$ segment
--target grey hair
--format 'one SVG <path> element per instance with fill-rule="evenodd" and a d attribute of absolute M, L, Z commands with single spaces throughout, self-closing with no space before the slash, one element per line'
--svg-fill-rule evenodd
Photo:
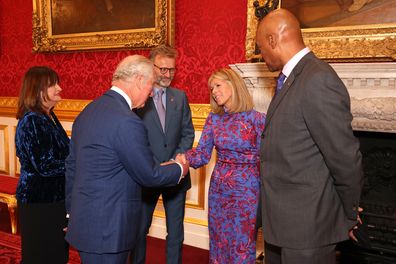
<path fill-rule="evenodd" d="M 132 55 L 123 59 L 118 65 L 114 73 L 113 74 L 112 81 L 120 81 L 118 80 L 126 81 L 135 76 L 138 75 L 145 77 L 145 79 L 153 78 L 153 63 L 147 58 L 141 55 Z"/>

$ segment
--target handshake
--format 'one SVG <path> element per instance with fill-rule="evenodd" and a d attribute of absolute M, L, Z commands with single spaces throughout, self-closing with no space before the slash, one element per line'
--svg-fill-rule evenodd
<path fill-rule="evenodd" d="M 184 153 L 180 153 L 178 154 L 177 154 L 174 160 L 166 161 L 168 162 L 161 163 L 162 167 L 163 165 L 167 165 L 173 163 L 179 163 L 182 167 L 183 172 L 182 173 L 184 177 L 188 172 L 189 170 L 189 163 L 187 159 L 186 158 Z"/>

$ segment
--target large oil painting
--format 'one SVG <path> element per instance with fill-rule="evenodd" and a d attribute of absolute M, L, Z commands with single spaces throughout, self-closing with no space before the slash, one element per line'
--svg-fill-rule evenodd
<path fill-rule="evenodd" d="M 174 32 L 174 0 L 33 0 L 33 51 L 38 52 L 58 52 L 76 50 L 121 49 L 134 49 L 149 48 L 161 44 L 173 44 Z"/>
<path fill-rule="evenodd" d="M 299 20 L 303 29 L 303 35 L 306 43 L 318 56 L 329 61 L 396 61 L 396 0 L 279 0 L 279 6 L 288 10 L 295 14 Z M 248 60 L 254 60 L 259 59 L 255 45 L 255 33 L 257 25 L 257 20 L 254 15 L 253 0 L 248 0 L 248 20 L 246 46 L 246 56 Z M 266 0 L 257 2 L 261 5 L 267 4 L 273 0 Z"/>

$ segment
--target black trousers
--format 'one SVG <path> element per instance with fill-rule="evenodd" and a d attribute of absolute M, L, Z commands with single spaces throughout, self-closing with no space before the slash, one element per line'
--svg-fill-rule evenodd
<path fill-rule="evenodd" d="M 65 206 L 64 202 L 58 203 L 22 203 L 18 202 L 18 207 L 19 223 L 21 232 L 22 258 L 21 264 L 65 264 L 68 260 L 68 254 L 69 248 L 67 243 L 64 238 L 65 233 L 62 229 L 67 225 L 66 220 Z"/>

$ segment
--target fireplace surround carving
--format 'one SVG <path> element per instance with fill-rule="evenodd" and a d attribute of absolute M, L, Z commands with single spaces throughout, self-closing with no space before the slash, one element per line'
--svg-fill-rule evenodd
<path fill-rule="evenodd" d="M 354 117 L 352 125 L 354 130 L 367 131 L 396 132 L 396 63 L 391 62 L 389 63 L 334 63 L 330 64 L 341 78 L 347 88 L 351 98 L 351 110 Z M 275 85 L 275 79 L 279 74 L 276 72 L 270 72 L 264 63 L 243 63 L 229 65 L 243 77 L 254 99 L 257 111 L 266 112 L 273 93 Z"/>

